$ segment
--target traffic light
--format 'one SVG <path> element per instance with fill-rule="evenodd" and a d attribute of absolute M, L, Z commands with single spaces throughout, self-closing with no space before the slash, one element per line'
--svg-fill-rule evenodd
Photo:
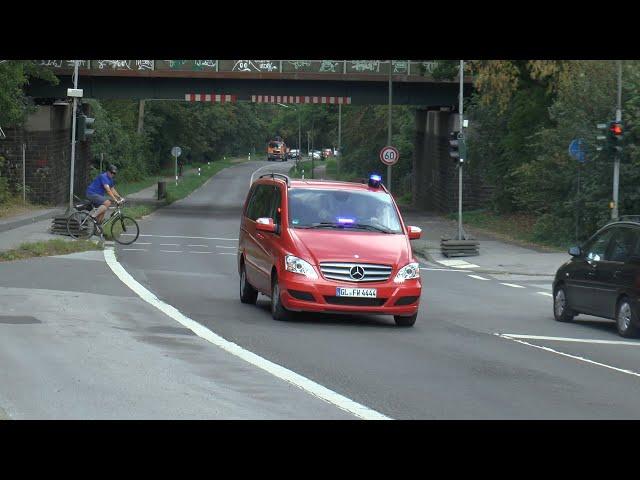
<path fill-rule="evenodd" d="M 611 121 L 609 124 L 609 140 L 613 149 L 618 152 L 622 152 L 622 142 L 624 137 L 623 132 L 623 126 L 622 122 L 618 121 Z"/>
<path fill-rule="evenodd" d="M 466 148 L 463 134 L 459 131 L 452 131 L 449 136 L 449 156 L 457 163 L 463 163 L 466 156 Z"/>
<path fill-rule="evenodd" d="M 95 123 L 95 118 L 89 117 L 83 114 L 78 114 L 77 117 L 76 133 L 76 137 L 78 141 L 86 141 L 88 136 L 93 135 L 95 131 L 93 128 L 89 128 Z"/>
<path fill-rule="evenodd" d="M 460 132 L 456 131 L 450 133 L 449 138 L 449 156 L 457 162 L 460 158 L 459 143 L 458 136 Z"/>

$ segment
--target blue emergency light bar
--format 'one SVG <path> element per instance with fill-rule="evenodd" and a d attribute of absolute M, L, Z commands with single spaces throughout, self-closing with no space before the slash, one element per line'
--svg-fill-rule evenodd
<path fill-rule="evenodd" d="M 376 174 L 371 174 L 369 178 L 369 180 L 368 185 L 371 187 L 376 188 L 380 185 L 382 178 L 380 175 Z"/>

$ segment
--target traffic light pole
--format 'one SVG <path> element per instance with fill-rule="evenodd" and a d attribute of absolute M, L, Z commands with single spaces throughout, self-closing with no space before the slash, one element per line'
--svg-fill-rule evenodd
<path fill-rule="evenodd" d="M 619 215 L 618 205 L 619 193 L 619 183 L 620 161 L 620 152 L 616 150 L 614 162 L 613 195 L 613 206 L 611 214 L 612 216 L 612 220 L 617 220 Z M 621 60 L 617 60 L 617 99 L 616 118 L 616 122 L 621 122 L 621 102 L 622 80 L 622 65 Z"/>
<path fill-rule="evenodd" d="M 76 134 L 76 126 L 77 104 L 77 97 L 73 97 L 72 134 L 71 157 L 70 164 L 71 162 L 70 175 L 70 185 L 69 208 L 70 213 L 73 207 L 74 185 L 74 176 L 75 156 Z M 75 60 L 74 73 L 74 89 L 77 89 L 78 83 L 78 72 L 79 64 L 78 60 Z"/>
<path fill-rule="evenodd" d="M 461 157 L 459 163 L 459 176 L 458 207 L 458 240 L 464 240 L 462 225 L 462 185 L 463 163 L 464 158 Z M 463 132 L 463 89 L 464 67 L 464 61 L 460 59 L 460 71 L 459 106 L 459 112 L 460 132 Z"/>
<path fill-rule="evenodd" d="M 391 123 L 392 117 L 392 62 L 393 61 L 389 60 L 389 64 L 388 95 L 388 101 L 389 99 L 388 108 L 388 136 L 387 145 L 391 147 L 392 137 L 392 127 Z M 392 169 L 391 165 L 387 165 L 387 188 L 391 193 L 391 173 Z"/>

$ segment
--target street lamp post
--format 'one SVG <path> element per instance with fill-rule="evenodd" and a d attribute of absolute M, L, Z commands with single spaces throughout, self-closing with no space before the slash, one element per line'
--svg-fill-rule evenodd
<path fill-rule="evenodd" d="M 339 179 L 340 177 L 341 145 L 341 121 L 342 105 L 340 102 L 338 105 L 338 141 L 337 160 L 336 158 L 337 164 L 337 173 Z"/>

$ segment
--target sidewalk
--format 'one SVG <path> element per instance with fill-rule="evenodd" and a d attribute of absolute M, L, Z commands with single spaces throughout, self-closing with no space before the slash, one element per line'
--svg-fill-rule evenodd
<path fill-rule="evenodd" d="M 57 208 L 45 208 L 14 216 L 0 219 L 0 252 L 2 252 L 16 248 L 23 243 L 53 240 L 54 239 L 64 239 L 73 240 L 69 237 L 49 233 L 53 218 L 57 215 L 65 213 L 65 207 L 59 207 Z"/>
<path fill-rule="evenodd" d="M 472 236 L 480 242 L 479 255 L 467 257 L 455 257 L 447 258 L 440 252 L 440 243 L 441 237 L 455 235 L 457 231 L 457 222 L 429 212 L 421 212 L 408 208 L 401 207 L 405 224 L 422 227 L 422 236 L 420 240 L 413 240 L 411 244 L 415 253 L 431 262 L 444 267 L 466 269 L 481 273 L 486 273 L 549 277 L 554 276 L 559 266 L 571 257 L 565 252 L 550 253 L 523 247 L 494 238 L 486 234 L 479 233 L 470 227 L 464 227 L 467 234 Z"/>

